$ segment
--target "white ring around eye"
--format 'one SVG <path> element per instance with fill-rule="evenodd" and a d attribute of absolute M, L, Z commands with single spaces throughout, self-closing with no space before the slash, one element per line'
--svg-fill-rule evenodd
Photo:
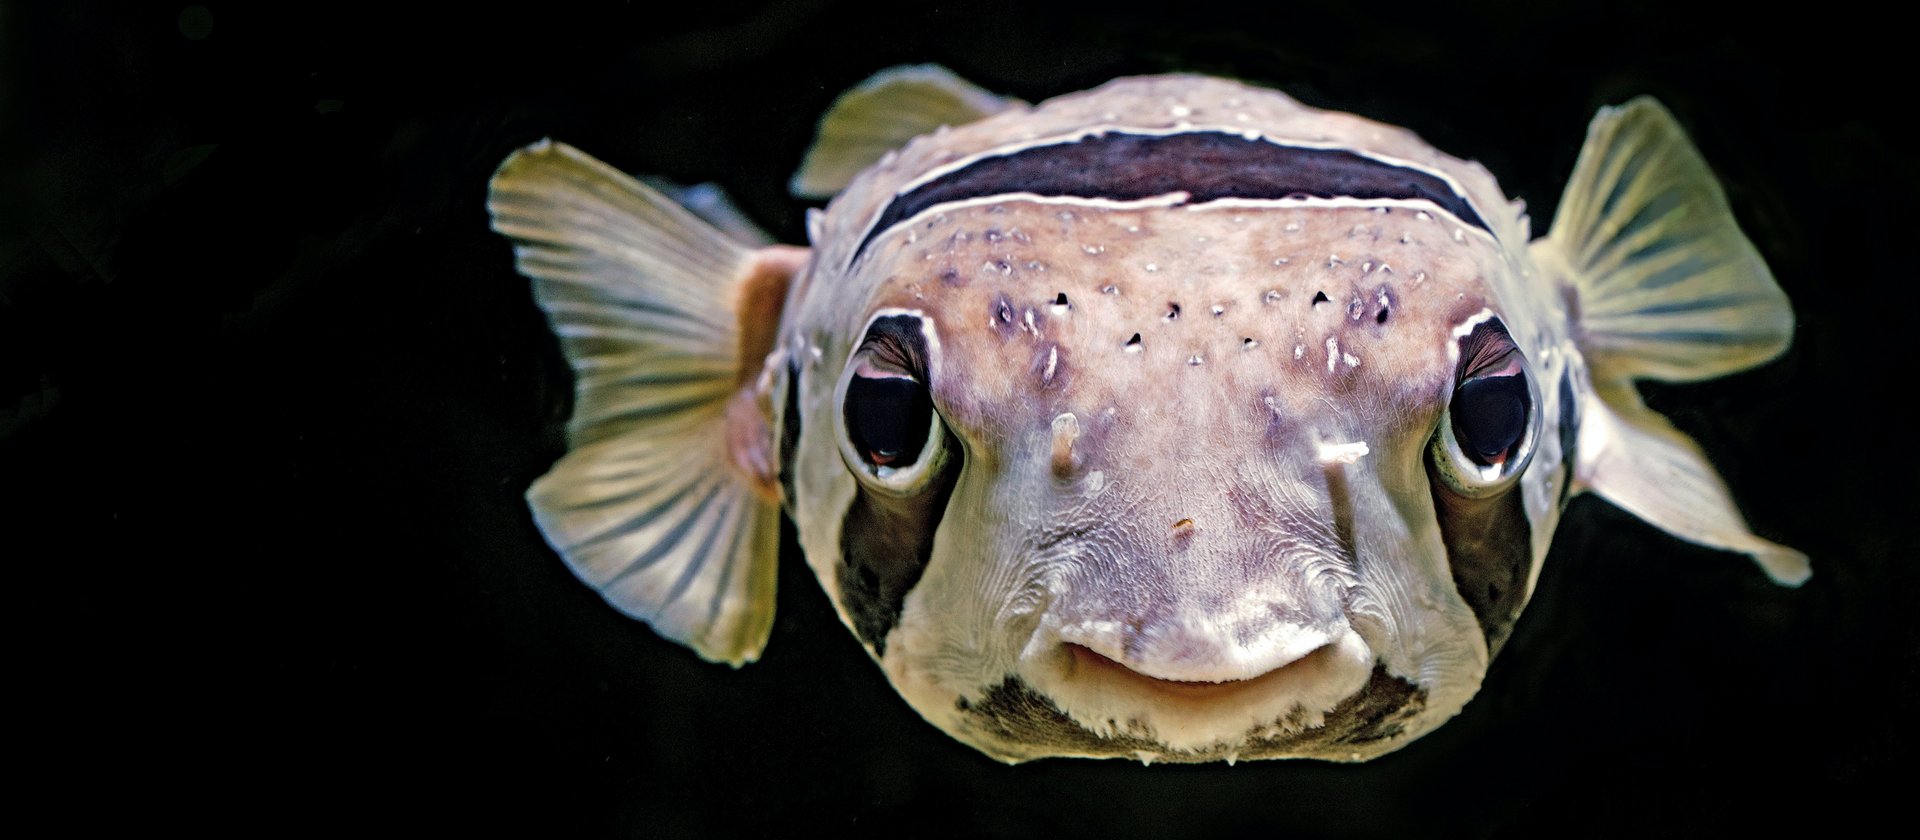
<path fill-rule="evenodd" d="M 865 360 L 866 352 L 857 349 L 848 359 L 836 385 L 832 399 L 833 427 L 837 445 L 844 463 L 863 484 L 876 491 L 895 497 L 911 496 L 925 489 L 933 477 L 942 473 L 949 455 L 946 445 L 947 432 L 937 406 L 929 414 L 927 435 L 913 461 L 901 467 L 871 464 L 855 445 L 846 420 L 845 402 L 849 385 Z M 937 369 L 938 342 L 931 320 L 918 310 L 883 308 L 874 313 L 860 332 L 862 343 L 875 322 L 886 317 L 911 316 L 919 322 L 929 358 L 924 361 L 928 372 Z M 920 382 L 921 387 L 930 387 L 930 383 Z"/>
<path fill-rule="evenodd" d="M 1522 375 L 1526 383 L 1529 401 L 1527 423 L 1512 455 L 1500 463 L 1485 465 L 1477 463 L 1462 450 L 1452 427 L 1451 402 L 1458 388 L 1450 389 L 1440 412 L 1441 420 L 1428 447 L 1435 470 L 1451 490 L 1469 498 L 1485 498 L 1505 491 L 1525 472 L 1534 454 L 1542 425 L 1542 402 L 1531 363 L 1521 354 Z"/>

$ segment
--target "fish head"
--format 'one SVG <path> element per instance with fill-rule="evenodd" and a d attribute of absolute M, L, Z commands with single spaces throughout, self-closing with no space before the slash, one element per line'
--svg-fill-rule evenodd
<path fill-rule="evenodd" d="M 1005 761 L 1069 754 L 1179 761 L 1301 756 L 1357 761 L 1388 750 L 1449 718 L 1472 696 L 1529 588 L 1536 555 L 1518 479 L 1530 470 L 1564 481 L 1540 430 L 1553 426 L 1534 365 L 1518 344 L 1499 294 L 1517 268 L 1510 254 L 1431 209 L 1289 205 L 1120 206 L 1016 197 L 928 211 L 873 239 L 839 276 L 821 259 L 809 284 L 874 291 L 857 306 L 841 298 L 800 317 L 791 352 L 796 364 L 793 512 L 809 560 L 843 616 L 904 696 L 931 722 Z"/>

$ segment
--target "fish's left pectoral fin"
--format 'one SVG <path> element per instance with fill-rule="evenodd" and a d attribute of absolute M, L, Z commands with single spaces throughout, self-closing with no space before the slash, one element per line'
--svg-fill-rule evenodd
<path fill-rule="evenodd" d="M 512 154 L 494 176 L 488 197 L 494 228 L 513 240 L 519 269 L 533 280 L 534 298 L 546 313 L 576 377 L 575 412 L 569 427 L 570 450 L 526 494 L 537 525 L 571 570 L 615 607 L 710 660 L 740 665 L 759 657 L 772 627 L 780 515 L 765 370 L 789 281 L 807 262 L 806 250 L 784 246 L 749 249 L 652 188 L 565 144 L 543 141 Z"/>
<path fill-rule="evenodd" d="M 1576 472 L 1583 486 L 1654 526 L 1693 543 L 1750 555 L 1776 583 L 1796 587 L 1812 575 L 1807 555 L 1754 535 L 1737 508 L 1729 490 L 1696 443 L 1644 404 L 1631 383 L 1622 382 L 1601 388 L 1583 405 L 1578 447 L 1581 459 Z"/>
<path fill-rule="evenodd" d="M 1603 109 L 1594 119 L 1548 234 L 1529 248 L 1543 269 L 1560 275 L 1576 289 L 1579 342 L 1597 380 L 1639 379 L 1690 381 L 1716 377 L 1764 363 L 1786 350 L 1795 323 L 1790 304 L 1755 247 L 1737 225 L 1718 181 L 1673 116 L 1652 97 L 1639 97 L 1622 106 Z"/>
<path fill-rule="evenodd" d="M 840 191 L 860 173 L 912 139 L 943 127 L 964 125 L 1023 104 L 1020 100 L 998 96 L 968 82 L 941 66 L 928 64 L 893 67 L 882 71 L 841 95 L 821 119 L 818 135 L 789 186 L 792 194 L 800 198 L 825 199 Z"/>

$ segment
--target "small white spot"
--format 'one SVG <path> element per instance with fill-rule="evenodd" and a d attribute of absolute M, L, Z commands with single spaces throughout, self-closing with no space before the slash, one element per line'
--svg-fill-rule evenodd
<path fill-rule="evenodd" d="M 1243 338 L 1242 346 L 1244 350 L 1250 350 L 1259 346 L 1259 341 L 1251 337 Z"/>
<path fill-rule="evenodd" d="M 1220 317 L 1225 311 L 1225 307 L 1222 305 L 1216 304 L 1210 307 L 1210 313 L 1215 317 Z"/>
<path fill-rule="evenodd" d="M 1158 268 L 1157 264 L 1153 263 L 1146 263 L 1144 267 L 1146 272 L 1150 273 L 1157 272 Z"/>
<path fill-rule="evenodd" d="M 1393 270 L 1389 264 L 1382 262 L 1377 269 L 1384 274 L 1392 274 Z"/>
<path fill-rule="evenodd" d="M 1327 354 L 1327 360 L 1326 364 L 1328 373 L 1334 372 L 1339 359 L 1339 351 L 1337 339 L 1331 336 L 1326 339 L 1325 346 Z"/>
<path fill-rule="evenodd" d="M 917 243 L 918 231 L 909 230 L 907 234 L 905 242 L 910 245 Z"/>
<path fill-rule="evenodd" d="M 1412 241 L 1411 233 L 1403 232 L 1398 240 L 1402 244 L 1410 244 Z"/>
<path fill-rule="evenodd" d="M 1276 303 L 1282 299 L 1282 294 L 1276 289 L 1269 289 L 1264 292 L 1262 298 L 1264 303 L 1269 304 Z"/>
<path fill-rule="evenodd" d="M 1360 360 L 1354 355 L 1347 353 L 1342 353 L 1342 360 L 1347 367 L 1352 368 L 1359 366 Z"/>
<path fill-rule="evenodd" d="M 1232 222 L 1236 224 L 1241 224 L 1245 222 L 1245 217 L 1240 215 L 1236 215 L 1231 218 Z"/>
<path fill-rule="evenodd" d="M 1427 278 L 1427 273 L 1423 271 L 1416 271 L 1413 277 L 1413 282 L 1416 286 L 1424 282 Z"/>
<path fill-rule="evenodd" d="M 1282 228 L 1287 232 L 1297 232 L 1303 228 L 1298 221 L 1290 221 Z"/>
<path fill-rule="evenodd" d="M 1032 240 L 1030 236 L 1020 229 L 1016 227 L 1008 232 L 1008 236 L 1018 242 L 1025 244 L 1030 244 Z"/>
<path fill-rule="evenodd" d="M 1276 258 L 1272 261 L 1272 265 L 1277 266 L 1283 266 L 1290 263 L 1290 258 L 1280 257 L 1281 258 Z"/>
<path fill-rule="evenodd" d="M 1099 289 L 1103 294 L 1112 295 L 1118 294 L 1120 290 L 1118 286 L 1114 284 L 1106 284 Z"/>
<path fill-rule="evenodd" d="M 1035 260 L 1026 263 L 1025 268 L 1029 270 L 1043 272 L 1046 270 L 1045 265 L 1039 261 Z"/>
<path fill-rule="evenodd" d="M 1195 354 L 1188 357 L 1187 364 L 1190 366 L 1201 366 L 1205 361 L 1201 355 Z"/>
<path fill-rule="evenodd" d="M 1340 257 L 1336 254 L 1330 254 L 1327 263 L 1328 268 L 1334 268 L 1345 264 L 1345 260 Z"/>
<path fill-rule="evenodd" d="M 1369 454 L 1370 450 L 1365 441 L 1355 441 L 1347 443 L 1322 443 L 1318 445 L 1318 454 L 1322 463 L 1330 465 L 1336 463 L 1350 465 L 1357 462 L 1360 458 Z"/>
<path fill-rule="evenodd" d="M 1190 108 L 1184 105 L 1176 104 L 1170 108 L 1170 115 L 1177 118 L 1190 116 L 1193 112 Z"/>
<path fill-rule="evenodd" d="M 1298 360 L 1303 358 L 1305 350 L 1305 344 L 1296 344 L 1293 349 L 1293 358 Z"/>
<path fill-rule="evenodd" d="M 1083 244 L 1082 248 L 1083 252 L 1089 255 L 1097 255 L 1102 253 L 1106 250 L 1103 245 Z"/>
<path fill-rule="evenodd" d="M 1049 347 L 1049 352 L 1048 359 L 1044 367 L 1042 375 L 1042 381 L 1043 385 L 1050 384 L 1054 377 L 1057 369 L 1058 353 L 1058 347 Z M 1071 414 L 1065 416 L 1071 417 Z"/>
<path fill-rule="evenodd" d="M 1129 233 L 1136 233 L 1136 234 L 1140 232 L 1140 227 L 1137 225 L 1128 225 L 1125 230 Z"/>
<path fill-rule="evenodd" d="M 1236 112 L 1234 115 L 1234 119 L 1238 122 L 1244 123 L 1251 122 L 1251 118 L 1250 115 L 1244 112 Z"/>
<path fill-rule="evenodd" d="M 1370 259 L 1362 262 L 1362 274 L 1370 274 L 1374 269 L 1375 265 Z"/>
<path fill-rule="evenodd" d="M 1357 294 L 1349 301 L 1348 312 L 1350 320 L 1358 321 L 1364 313 L 1364 302 Z"/>
<path fill-rule="evenodd" d="M 1425 211 L 1416 211 L 1416 218 L 1422 221 L 1432 221 L 1433 217 Z"/>
<path fill-rule="evenodd" d="M 1463 242 L 1465 237 L 1465 232 L 1463 228 L 1455 228 L 1453 232 L 1452 237 L 1455 242 Z"/>
<path fill-rule="evenodd" d="M 1024 313 L 1024 329 L 1038 336 L 1039 332 L 1035 322 L 1035 311 L 1031 308 L 1027 308 Z"/>
<path fill-rule="evenodd" d="M 1068 210 L 1061 210 L 1056 215 L 1059 220 L 1065 222 L 1070 222 L 1075 221 L 1076 217 L 1072 211 Z"/>

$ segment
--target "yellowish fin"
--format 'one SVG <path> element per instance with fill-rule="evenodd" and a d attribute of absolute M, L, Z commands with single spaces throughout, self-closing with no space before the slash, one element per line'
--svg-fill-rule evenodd
<path fill-rule="evenodd" d="M 1797 585 L 1811 574 L 1805 555 L 1752 535 L 1724 484 L 1695 443 L 1643 405 L 1632 380 L 1696 381 L 1732 373 L 1772 360 L 1788 347 L 1794 322 L 1789 303 L 1751 242 L 1738 228 L 1719 185 L 1672 115 L 1654 100 L 1643 97 L 1596 115 L 1549 234 L 1530 246 L 1541 269 L 1570 281 L 1578 340 L 1593 382 L 1584 399 L 1575 480 L 1643 519 L 1682 538 L 1705 545 L 1750 554 L 1777 583 Z"/>
<path fill-rule="evenodd" d="M 759 377 L 789 278 L 806 260 L 805 250 L 782 246 L 749 250 L 644 184 L 564 144 L 544 140 L 510 155 L 492 179 L 489 202 L 494 228 L 514 240 L 518 269 L 528 277 L 576 374 L 576 407 L 569 429 L 570 450 L 527 494 L 538 525 L 572 570 L 613 605 L 711 660 L 739 665 L 759 657 L 771 628 L 780 517 L 766 393 Z"/>
<path fill-rule="evenodd" d="M 841 190 L 858 174 L 915 137 L 935 131 L 941 127 L 967 124 L 1021 104 L 1020 100 L 998 96 L 965 81 L 943 67 L 929 64 L 893 67 L 880 72 L 842 95 L 821 119 L 819 134 L 789 186 L 793 196 L 804 198 L 828 198 Z"/>

